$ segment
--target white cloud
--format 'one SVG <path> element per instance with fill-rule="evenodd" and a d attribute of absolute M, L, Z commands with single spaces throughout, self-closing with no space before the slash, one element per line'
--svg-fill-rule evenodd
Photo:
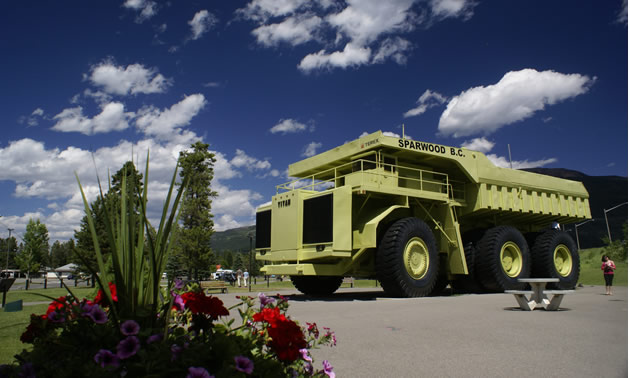
<path fill-rule="evenodd" d="M 213 27 L 219 20 L 211 13 L 206 10 L 202 10 L 198 12 L 192 17 L 194 18 L 187 22 L 191 26 L 192 38 L 194 40 L 200 39 L 199 38 Z"/>
<path fill-rule="evenodd" d="M 343 68 L 360 66 L 368 63 L 370 58 L 371 52 L 370 48 L 363 47 L 348 43 L 345 47 L 343 51 L 338 51 L 331 53 L 326 53 L 325 50 L 321 50 L 317 53 L 305 56 L 297 67 L 304 72 L 309 72 L 313 70 L 336 68 Z"/>
<path fill-rule="evenodd" d="M 307 0 L 253 0 L 244 8 L 238 10 L 237 13 L 248 19 L 265 23 L 269 18 L 283 16 L 292 14 L 309 1 Z"/>
<path fill-rule="evenodd" d="M 595 79 L 579 74 L 564 74 L 551 71 L 540 72 L 532 69 L 524 69 L 520 71 L 509 72 L 496 84 L 471 88 L 450 100 L 440 119 L 438 127 L 440 134 L 457 137 L 468 136 L 476 134 L 490 134 L 504 126 L 529 118 L 537 111 L 543 110 L 546 105 L 552 105 L 587 92 Z"/>
<path fill-rule="evenodd" d="M 101 113 L 92 118 L 86 117 L 83 113 L 83 108 L 80 106 L 66 109 L 52 118 L 58 122 L 51 129 L 63 132 L 78 132 L 87 135 L 91 135 L 99 133 L 105 133 L 113 131 L 121 131 L 127 129 L 129 125 L 128 121 L 134 117 L 134 112 L 124 112 L 124 104 L 117 102 L 106 103 L 102 108 Z"/>
<path fill-rule="evenodd" d="M 18 122 L 20 124 L 26 123 L 29 126 L 38 126 L 40 118 L 45 118 L 43 109 L 39 108 L 37 108 L 28 116 L 23 116 L 19 117 Z"/>
<path fill-rule="evenodd" d="M 136 127 L 146 135 L 155 137 L 162 140 L 167 140 L 175 134 L 179 134 L 183 126 L 189 125 L 192 119 L 205 107 L 206 103 L 205 97 L 201 94 L 194 94 L 188 96 L 168 109 L 160 110 L 153 106 L 145 106 L 137 112 Z"/>
<path fill-rule="evenodd" d="M 498 156 L 494 154 L 486 155 L 488 159 L 498 167 L 518 169 L 535 168 L 544 166 L 553 163 L 557 162 L 556 158 L 543 159 L 534 161 L 525 160 L 521 161 L 512 161 L 511 165 L 509 160 L 502 156 Z"/>
<path fill-rule="evenodd" d="M 322 144 L 317 142 L 312 142 L 305 146 L 305 147 L 303 151 L 302 156 L 307 157 L 311 157 L 317 154 L 317 150 L 322 147 Z"/>
<path fill-rule="evenodd" d="M 299 122 L 293 119 L 281 119 L 278 124 L 275 125 L 269 130 L 272 134 L 281 133 L 284 135 L 291 133 L 296 133 L 300 132 L 305 131 L 309 128 L 306 124 Z"/>
<path fill-rule="evenodd" d="M 618 14 L 617 18 L 617 22 L 624 24 L 627 28 L 628 22 L 628 2 L 627 0 L 623 0 L 621 9 Z"/>
<path fill-rule="evenodd" d="M 133 64 L 126 67 L 118 66 L 114 65 L 111 61 L 105 61 L 97 65 L 91 67 L 91 73 L 84 77 L 94 85 L 100 87 L 108 94 L 123 95 L 143 93 L 145 94 L 165 92 L 171 84 L 170 80 L 166 78 L 155 69 L 146 68 L 140 64 Z"/>
<path fill-rule="evenodd" d="M 415 108 L 411 109 L 404 113 L 404 118 L 420 115 L 426 112 L 430 108 L 440 105 L 446 102 L 446 98 L 440 94 L 427 89 L 419 98 L 416 102 L 417 106 Z"/>
<path fill-rule="evenodd" d="M 475 138 L 470 141 L 467 141 L 461 144 L 461 147 L 471 150 L 480 152 L 484 154 L 492 150 L 496 143 L 490 141 L 485 138 L 481 137 L 482 138 Z"/>
<path fill-rule="evenodd" d="M 468 20 L 473 14 L 473 9 L 476 4 L 474 1 L 468 0 L 431 0 L 430 3 L 432 14 L 439 19 L 443 19 L 451 17 L 461 17 Z"/>
<path fill-rule="evenodd" d="M 142 23 L 157 14 L 157 5 L 154 1 L 146 0 L 126 0 L 123 7 L 137 11 L 141 13 L 137 16 L 135 21 L 138 23 Z"/>
<path fill-rule="evenodd" d="M 233 165 L 238 168 L 245 167 L 248 171 L 259 170 L 263 170 L 270 169 L 271 165 L 268 160 L 259 160 L 247 155 L 244 150 L 237 149 L 235 157 L 229 162 Z"/>
<path fill-rule="evenodd" d="M 386 59 L 391 58 L 397 63 L 401 65 L 406 64 L 407 58 L 406 53 L 410 50 L 412 46 L 410 42 L 404 39 L 399 37 L 393 38 L 388 38 L 384 40 L 381 44 L 379 49 L 376 53 L 372 59 L 372 63 L 382 63 L 386 61 Z"/>
<path fill-rule="evenodd" d="M 265 46 L 276 46 L 281 43 L 284 42 L 294 46 L 305 43 L 315 38 L 315 33 L 317 29 L 322 23 L 322 19 L 314 15 L 307 14 L 290 17 L 281 22 L 267 25 L 263 25 L 253 30 L 252 33 L 257 39 L 259 43 Z"/>

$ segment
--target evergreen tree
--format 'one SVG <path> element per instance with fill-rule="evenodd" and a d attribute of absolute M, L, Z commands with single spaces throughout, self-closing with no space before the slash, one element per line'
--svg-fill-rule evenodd
<path fill-rule="evenodd" d="M 182 168 L 180 174 L 182 178 L 187 177 L 189 181 L 184 193 L 182 201 L 181 222 L 181 229 L 179 233 L 178 242 L 184 267 L 188 272 L 188 279 L 199 279 L 199 270 L 208 270 L 213 261 L 213 257 L 210 242 L 214 225 L 211 210 L 212 198 L 218 194 L 211 190 L 211 182 L 213 178 L 213 165 L 216 161 L 214 154 L 208 151 L 209 145 L 197 141 L 191 146 L 191 150 L 181 152 L 180 157 Z"/>
<path fill-rule="evenodd" d="M 45 263 L 47 259 L 49 248 L 49 239 L 47 227 L 37 219 L 37 221 L 30 220 L 26 227 L 26 231 L 23 238 L 24 246 L 22 250 L 16 255 L 16 261 L 21 271 L 27 273 L 27 280 L 31 272 L 32 273 L 38 272 Z"/>
<path fill-rule="evenodd" d="M 71 262 L 72 257 L 74 249 L 74 240 L 70 239 L 70 240 L 64 243 L 57 241 L 54 242 L 51 248 L 50 257 L 50 266 L 54 268 L 62 266 L 67 264 Z"/>
<path fill-rule="evenodd" d="M 12 238 L 0 239 L 0 265 L 2 268 L 2 270 L 7 269 L 7 261 L 8 263 L 8 269 L 13 269 L 17 268 L 17 263 L 16 265 L 15 259 L 18 249 L 18 243 L 14 236 L 10 237 Z"/>

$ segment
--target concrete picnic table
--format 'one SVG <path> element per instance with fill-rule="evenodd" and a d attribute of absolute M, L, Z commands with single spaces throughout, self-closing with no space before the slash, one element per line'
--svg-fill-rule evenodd
<path fill-rule="evenodd" d="M 574 290 L 545 290 L 548 283 L 554 283 L 559 282 L 559 278 L 520 278 L 518 282 L 530 284 L 531 290 L 506 290 L 505 293 L 514 295 L 519 305 L 522 310 L 531 311 L 537 307 L 541 307 L 549 311 L 554 311 L 558 309 L 565 294 L 574 292 Z M 551 301 L 547 296 L 552 294 Z M 526 296 L 529 295 L 529 300 Z"/>

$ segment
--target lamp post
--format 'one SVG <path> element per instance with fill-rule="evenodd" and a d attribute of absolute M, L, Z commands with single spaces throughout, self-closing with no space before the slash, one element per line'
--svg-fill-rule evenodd
<path fill-rule="evenodd" d="M 9 236 L 7 240 L 7 247 L 6 266 L 6 272 L 8 278 L 9 272 L 9 262 L 10 246 L 11 234 L 14 229 L 8 228 L 9 234 Z"/>
<path fill-rule="evenodd" d="M 583 222 L 575 225 L 576 241 L 577 241 L 578 253 L 580 250 L 580 245 L 579 240 L 578 227 L 589 222 L 594 221 L 594 219 L 590 219 L 588 220 Z"/>
<path fill-rule="evenodd" d="M 628 204 L 628 202 L 627 202 L 620 204 L 613 207 L 609 209 L 604 209 L 604 212 L 607 229 L 608 234 L 609 238 L 609 243 L 612 243 L 611 233 L 610 232 L 609 225 L 607 217 L 607 212 L 611 211 L 617 208 Z"/>
<path fill-rule="evenodd" d="M 251 282 L 253 278 L 252 261 L 252 246 L 253 236 L 250 232 L 249 235 L 250 244 L 249 253 L 249 275 L 248 280 L 249 292 L 251 292 Z"/>

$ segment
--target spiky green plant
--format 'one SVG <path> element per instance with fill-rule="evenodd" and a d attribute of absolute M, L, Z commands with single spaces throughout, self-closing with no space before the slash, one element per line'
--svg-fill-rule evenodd
<path fill-rule="evenodd" d="M 155 233 L 146 215 L 149 165 L 149 156 L 147 152 L 147 161 L 145 170 L 143 190 L 139 198 L 139 210 L 137 214 L 134 208 L 135 193 L 129 193 L 126 171 L 123 171 L 120 198 L 115 209 L 105 208 L 105 225 L 108 241 L 112 251 L 111 255 L 112 269 L 108 270 L 104 262 L 89 205 L 77 174 L 76 176 L 83 200 L 96 255 L 99 271 L 95 273 L 98 285 L 105 295 L 111 309 L 110 313 L 116 322 L 128 319 L 134 319 L 153 329 L 164 324 L 158 325 L 159 319 L 166 320 L 170 310 L 169 299 L 164 299 L 165 305 L 160 299 L 160 282 L 173 242 L 172 228 L 178 217 L 178 210 L 182 194 L 187 186 L 188 178 L 184 177 L 175 197 L 171 204 L 178 169 L 180 165 L 178 160 L 163 208 L 160 224 Z M 118 300 L 114 302 L 109 286 L 109 282 L 115 284 Z M 99 179 L 100 198 L 105 200 Z M 161 310 L 163 316 L 157 317 Z"/>

